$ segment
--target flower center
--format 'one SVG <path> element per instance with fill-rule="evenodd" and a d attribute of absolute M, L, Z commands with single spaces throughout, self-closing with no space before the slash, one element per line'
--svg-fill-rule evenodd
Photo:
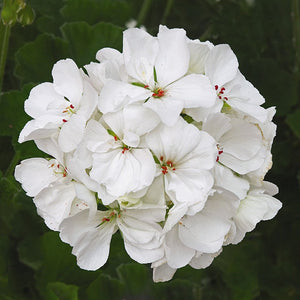
<path fill-rule="evenodd" d="M 114 210 L 110 212 L 106 217 L 102 218 L 101 222 L 100 226 L 101 225 L 106 222 L 109 222 L 113 220 L 117 217 L 120 218 L 121 215 L 120 212 L 119 212 L 115 210 Z"/>
<path fill-rule="evenodd" d="M 220 100 L 226 101 L 229 99 L 226 97 L 224 97 L 224 93 L 225 89 L 224 87 L 221 87 L 220 90 L 218 85 L 215 85 L 215 90 L 217 91 L 217 95 Z"/>
<path fill-rule="evenodd" d="M 223 153 L 223 148 L 218 144 L 216 145 L 218 150 L 218 154 L 216 160 L 216 162 L 218 162 L 221 154 Z"/>
<path fill-rule="evenodd" d="M 168 173 L 170 171 L 174 171 L 177 169 L 174 166 L 173 162 L 169 160 L 168 159 L 165 163 L 163 156 L 161 156 L 160 159 L 161 168 L 162 172 L 164 175 Z"/>
<path fill-rule="evenodd" d="M 158 88 L 154 90 L 153 91 L 152 97 L 156 98 L 160 98 L 164 96 L 165 95 L 165 91 L 163 89 L 159 88 Z"/>
<path fill-rule="evenodd" d="M 63 114 L 65 114 L 66 118 L 62 119 L 63 122 L 67 122 L 68 121 L 67 118 L 68 118 L 73 114 L 75 113 L 75 107 L 71 104 L 63 110 Z"/>
<path fill-rule="evenodd" d="M 53 163 L 49 166 L 52 168 L 53 168 L 53 170 L 54 174 L 58 175 L 62 175 L 62 177 L 66 177 L 68 173 L 67 172 L 67 168 L 61 165 L 62 164 L 57 164 Z"/>

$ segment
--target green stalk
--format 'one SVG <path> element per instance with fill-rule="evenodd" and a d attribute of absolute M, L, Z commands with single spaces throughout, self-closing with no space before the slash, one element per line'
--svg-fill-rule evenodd
<path fill-rule="evenodd" d="M 168 17 L 174 2 L 174 0 L 168 0 L 165 8 L 163 16 L 161 22 L 161 24 L 165 24 L 166 22 L 167 17 Z"/>
<path fill-rule="evenodd" d="M 139 13 L 137 21 L 137 27 L 138 27 L 144 24 L 145 21 L 147 16 L 148 12 L 150 9 L 152 2 L 152 0 L 144 0 L 143 4 Z"/>
<path fill-rule="evenodd" d="M 11 30 L 11 25 L 5 25 L 1 20 L 0 22 L 0 32 L 3 32 L 3 36 L 0 42 L 1 42 L 0 49 L 0 92 L 1 94 L 2 88 L 3 78 L 4 74 L 7 56 L 9 41 Z"/>

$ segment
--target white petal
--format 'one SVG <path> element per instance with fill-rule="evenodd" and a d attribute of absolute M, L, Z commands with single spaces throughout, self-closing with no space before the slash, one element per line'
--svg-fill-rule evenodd
<path fill-rule="evenodd" d="M 53 82 L 55 90 L 60 94 L 65 97 L 76 107 L 78 107 L 82 95 L 83 87 L 82 79 L 79 70 L 73 60 L 69 59 L 64 59 L 66 60 L 61 60 L 57 62 L 54 66 L 52 70 Z"/>
<path fill-rule="evenodd" d="M 88 149 L 92 152 L 105 152 L 111 148 L 113 148 L 114 139 L 100 123 L 92 119 L 88 122 L 85 133 L 85 140 L 87 149 Z"/>
<path fill-rule="evenodd" d="M 159 98 L 161 99 L 151 97 L 144 105 L 145 107 L 149 108 L 155 112 L 160 118 L 162 122 L 168 126 L 170 126 L 174 125 L 179 118 L 179 116 L 183 108 L 183 102 L 169 97 L 165 97 Z"/>
<path fill-rule="evenodd" d="M 214 169 L 213 172 L 214 172 L 215 186 L 224 188 L 225 189 L 233 193 L 239 197 L 239 199 L 244 199 L 246 196 L 250 186 L 248 181 L 245 179 L 237 176 L 229 169 L 225 167 L 220 164 L 216 164 Z"/>
<path fill-rule="evenodd" d="M 96 91 L 88 82 L 84 81 L 84 88 L 80 105 L 77 111 L 77 114 L 80 114 L 87 121 L 91 116 L 95 109 L 97 105 L 98 97 L 98 95 Z"/>
<path fill-rule="evenodd" d="M 188 43 L 188 47 L 190 52 L 190 57 L 189 68 L 188 73 L 204 74 L 205 70 L 205 62 L 209 53 L 210 50 L 213 46 L 208 42 L 204 43 L 199 41 L 200 40 L 193 40 L 195 41 L 191 41 Z"/>
<path fill-rule="evenodd" d="M 256 104 L 249 103 L 245 101 L 243 101 L 243 99 L 234 98 L 230 98 L 227 102 L 232 108 L 245 114 L 251 116 L 256 119 L 260 122 L 265 122 L 267 117 L 267 110 L 260 106 Z"/>
<path fill-rule="evenodd" d="M 72 254 L 76 255 L 77 259 L 77 263 L 79 267 L 85 270 L 96 270 L 103 266 L 106 262 L 108 258 L 110 245 L 111 240 L 114 229 L 113 225 L 105 227 L 107 228 L 100 230 L 102 231 L 96 229 L 92 231 L 90 231 L 77 242 L 79 243 L 75 245 L 73 249 Z"/>
<path fill-rule="evenodd" d="M 126 69 L 128 74 L 140 82 L 149 83 L 153 77 L 153 68 L 155 59 L 157 55 L 158 49 L 158 44 L 157 39 L 153 37 L 145 31 L 137 28 L 132 28 L 125 31 L 123 37 L 123 52 Z"/>
<path fill-rule="evenodd" d="M 171 280 L 174 275 L 176 271 L 176 269 L 172 268 L 166 263 L 154 268 L 153 271 L 153 281 L 156 282 L 163 282 Z"/>
<path fill-rule="evenodd" d="M 18 181 L 22 184 L 22 188 L 25 190 L 27 195 L 32 197 L 35 196 L 42 190 L 48 186 L 53 182 L 59 179 L 54 173 L 52 168 L 50 168 L 49 161 L 45 159 L 41 158 L 33 158 L 27 159 L 22 161 L 15 169 L 14 175 L 17 181 Z"/>
<path fill-rule="evenodd" d="M 241 160 L 247 160 L 255 156 L 258 152 L 262 146 L 262 136 L 261 132 L 257 126 L 253 125 L 241 120 L 236 119 L 232 119 L 232 128 L 228 131 L 221 137 L 219 141 L 223 147 L 223 151 Z"/>
<path fill-rule="evenodd" d="M 212 253 L 214 254 L 208 253 L 203 253 L 195 256 L 190 262 L 190 266 L 196 269 L 203 269 L 208 267 L 212 262 L 216 256 L 220 254 L 220 251 L 216 252 L 218 253 Z"/>
<path fill-rule="evenodd" d="M 134 105 L 129 105 L 124 108 L 124 118 L 126 129 L 136 133 L 139 137 L 151 131 L 152 130 L 159 124 L 160 120 L 156 113 L 155 114 L 152 110 L 140 105 L 136 105 L 132 104 Z"/>
<path fill-rule="evenodd" d="M 182 224 L 179 227 L 179 236 L 182 242 L 187 246 L 201 252 L 209 253 L 213 253 L 218 251 L 222 246 L 225 236 L 228 232 L 230 228 L 230 223 L 215 217 L 203 215 L 201 212 L 193 216 L 185 216 L 181 221 Z"/>
<path fill-rule="evenodd" d="M 69 216 L 71 205 L 76 195 L 75 190 L 73 184 L 67 184 L 69 185 L 61 184 L 56 184 L 55 186 L 46 188 L 39 193 L 33 200 L 41 215 L 44 219 L 47 226 L 51 229 L 57 231 L 61 222 L 67 217 Z"/>
<path fill-rule="evenodd" d="M 65 123 L 64 123 L 60 131 L 60 133 L 58 139 L 58 143 L 60 147 L 63 152 L 69 152 L 75 149 L 82 139 L 84 132 L 86 121 L 82 116 L 75 114 Z"/>
<path fill-rule="evenodd" d="M 237 215 L 234 217 L 234 221 L 240 234 L 236 238 L 233 243 L 238 243 L 244 237 L 245 233 L 253 230 L 256 226 L 256 224 L 263 220 L 267 220 L 271 219 L 276 215 L 278 211 L 282 206 L 281 202 L 271 196 L 264 194 L 259 195 L 251 194 L 241 201 L 238 211 Z"/>
<path fill-rule="evenodd" d="M 173 268 L 175 269 L 180 268 L 188 264 L 194 255 L 195 254 L 195 250 L 185 246 L 181 241 L 179 238 L 178 233 L 178 226 L 180 225 L 176 225 L 171 231 L 166 234 L 165 241 L 165 253 L 167 260 L 168 265 Z"/>
<path fill-rule="evenodd" d="M 28 121 L 20 133 L 18 140 L 19 144 L 20 143 L 31 140 L 46 138 L 48 138 L 57 133 L 59 127 L 63 120 L 59 117 L 52 117 L 54 116 L 47 118 L 48 117 L 43 118 L 35 119 Z"/>
<path fill-rule="evenodd" d="M 104 86 L 100 94 L 99 99 L 98 107 L 101 112 L 105 114 L 105 113 L 118 111 L 118 110 L 122 109 L 125 105 L 139 101 L 143 101 L 150 97 L 151 92 L 146 89 L 130 84 L 119 81 L 109 80 Z"/>
<path fill-rule="evenodd" d="M 106 185 L 108 192 L 112 195 L 118 197 L 128 193 L 138 191 L 150 185 L 154 178 L 156 167 L 152 155 L 148 149 L 136 149 L 128 150 L 123 153 L 121 149 L 117 149 L 106 153 L 95 153 L 94 158 L 93 167 L 89 175 L 95 180 Z"/>
<path fill-rule="evenodd" d="M 178 100 L 183 102 L 183 108 L 202 107 L 211 107 L 214 105 L 216 97 L 215 92 L 209 80 L 206 76 L 198 74 L 190 74 L 176 81 L 169 85 L 167 89 L 167 93 L 170 98 Z"/>
<path fill-rule="evenodd" d="M 138 244 L 133 244 L 127 241 L 129 240 L 125 239 L 124 240 L 124 245 L 127 252 L 130 257 L 136 261 L 143 264 L 146 263 L 151 263 L 157 260 L 162 258 L 164 254 L 163 248 L 162 247 L 151 249 L 146 249 L 141 247 L 140 248 Z"/>
<path fill-rule="evenodd" d="M 116 60 L 121 59 L 122 55 L 118 50 L 111 48 L 101 48 L 96 54 L 96 59 L 101 62 L 108 60 Z"/>
<path fill-rule="evenodd" d="M 49 114 L 48 105 L 53 102 L 55 102 L 61 104 L 68 102 L 64 99 L 64 97 L 60 95 L 55 91 L 52 83 L 45 82 L 45 83 L 40 84 L 33 88 L 30 93 L 29 98 L 25 101 L 24 106 L 25 112 L 29 115 L 34 118 L 38 118 L 42 115 Z"/>
<path fill-rule="evenodd" d="M 219 142 L 221 137 L 229 130 L 232 128 L 231 119 L 224 114 L 220 113 L 217 113 L 210 115 L 204 123 L 202 129 L 203 130 L 210 134 L 217 142 Z"/>
<path fill-rule="evenodd" d="M 238 63 L 237 59 L 235 55 L 231 49 L 228 44 L 222 44 L 214 47 L 210 52 L 206 61 L 205 70 L 205 75 L 209 77 L 213 85 L 217 85 L 220 87 L 231 80 L 236 76 L 238 69 Z"/>
<path fill-rule="evenodd" d="M 165 188 L 167 193 L 173 201 L 178 202 L 190 204 L 201 203 L 199 210 L 203 208 L 208 195 L 213 185 L 213 178 L 211 174 L 207 171 L 201 170 L 179 170 L 166 174 L 165 178 L 165 182 L 166 186 Z"/>
<path fill-rule="evenodd" d="M 158 36 L 157 34 L 159 45 L 159 52 L 155 64 L 157 79 L 160 86 L 164 87 L 169 84 L 185 75 L 188 69 L 190 56 L 186 38 L 186 32 L 182 29 L 168 29 L 167 27 L 160 25 Z"/>
<path fill-rule="evenodd" d="M 57 134 L 48 138 L 38 139 L 35 140 L 35 143 L 40 150 L 46 153 L 55 158 L 59 161 L 64 161 L 64 154 L 59 147 L 58 142 L 56 136 L 57 136 L 59 132 L 57 132 Z"/>

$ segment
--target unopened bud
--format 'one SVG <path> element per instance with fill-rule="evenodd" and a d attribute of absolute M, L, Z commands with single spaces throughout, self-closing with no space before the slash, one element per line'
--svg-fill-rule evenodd
<path fill-rule="evenodd" d="M 33 23 L 35 17 L 35 13 L 33 9 L 28 5 L 27 5 L 20 11 L 19 12 L 17 16 L 17 21 L 24 26 L 29 25 Z"/>

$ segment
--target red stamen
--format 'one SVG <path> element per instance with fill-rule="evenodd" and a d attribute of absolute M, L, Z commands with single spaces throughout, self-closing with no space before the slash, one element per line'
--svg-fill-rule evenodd
<path fill-rule="evenodd" d="M 111 220 L 108 218 L 104 218 L 103 217 L 102 222 L 106 222 L 104 221 L 108 222 Z"/>
<path fill-rule="evenodd" d="M 218 90 L 218 85 L 215 85 L 215 90 Z"/>
<path fill-rule="evenodd" d="M 130 149 L 127 147 L 123 147 L 122 154 L 126 153 L 124 152 Z"/>
<path fill-rule="evenodd" d="M 145 85 L 144 88 L 147 89 L 149 88 L 149 85 Z"/>
<path fill-rule="evenodd" d="M 229 99 L 227 97 L 223 97 L 223 99 L 227 101 Z"/>
<path fill-rule="evenodd" d="M 222 97 L 220 96 L 217 97 L 220 99 L 222 99 Z"/>
<path fill-rule="evenodd" d="M 163 156 L 160 156 L 160 160 L 163 161 Z"/>
<path fill-rule="evenodd" d="M 223 152 L 223 150 L 221 150 L 217 152 L 219 153 L 217 154 L 221 155 Z"/>
<path fill-rule="evenodd" d="M 60 168 L 60 165 L 58 163 L 57 168 Z"/>
<path fill-rule="evenodd" d="M 63 122 L 67 122 L 67 120 L 66 119 L 62 119 Z"/>
<path fill-rule="evenodd" d="M 71 103 L 70 108 L 73 109 L 74 109 L 74 107 Z"/>
<path fill-rule="evenodd" d="M 171 161 L 167 161 L 166 164 L 171 167 L 173 167 L 173 163 Z"/>
<path fill-rule="evenodd" d="M 114 136 L 114 140 L 117 141 L 118 139 L 118 137 L 116 136 Z"/>
<path fill-rule="evenodd" d="M 219 160 L 219 155 L 216 159 L 216 162 L 220 161 Z"/>

